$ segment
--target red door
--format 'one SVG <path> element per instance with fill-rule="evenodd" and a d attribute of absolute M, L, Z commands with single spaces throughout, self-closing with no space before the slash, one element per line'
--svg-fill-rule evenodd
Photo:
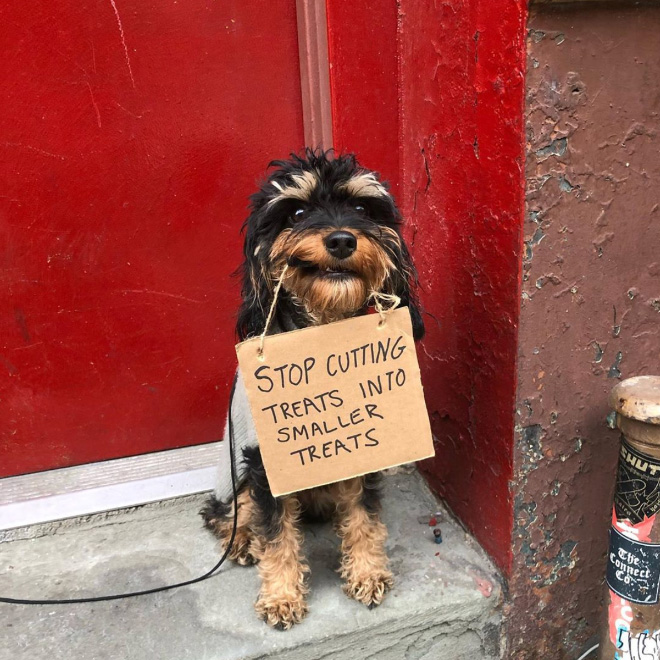
<path fill-rule="evenodd" d="M 229 381 L 235 367 L 233 317 L 238 289 L 229 276 L 240 262 L 240 226 L 246 215 L 246 199 L 269 159 L 301 148 L 303 141 L 295 3 L 285 0 L 258 3 L 160 0 L 40 0 L 5 3 L 0 7 L 1 64 L 0 75 L 0 477 L 212 441 L 220 436 Z"/>

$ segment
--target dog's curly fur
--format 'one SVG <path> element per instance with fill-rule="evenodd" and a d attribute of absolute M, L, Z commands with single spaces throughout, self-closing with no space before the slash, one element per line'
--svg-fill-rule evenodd
<path fill-rule="evenodd" d="M 422 338 L 424 328 L 415 292 L 416 273 L 401 233 L 401 216 L 386 184 L 373 172 L 362 168 L 351 154 L 336 157 L 330 152 L 307 149 L 302 156 L 292 155 L 290 160 L 270 162 L 271 173 L 251 200 L 251 212 L 245 224 L 242 304 L 238 315 L 237 334 L 242 340 L 262 333 L 277 281 L 288 264 L 275 313 L 275 324 L 283 330 L 320 324 L 365 313 L 371 291 L 394 294 L 410 309 L 415 339 Z M 371 608 L 380 604 L 393 581 L 385 551 L 386 529 L 380 519 L 379 474 L 372 474 L 278 498 L 271 496 L 259 449 L 244 450 L 248 477 L 238 496 L 238 531 L 229 557 L 242 565 L 257 563 L 263 583 L 255 608 L 260 617 L 277 629 L 287 629 L 305 617 L 308 568 L 303 556 L 300 524 L 302 517 L 333 518 L 341 541 L 341 573 L 346 594 Z M 211 498 L 201 513 L 207 526 L 226 547 L 233 527 L 234 503 Z"/>

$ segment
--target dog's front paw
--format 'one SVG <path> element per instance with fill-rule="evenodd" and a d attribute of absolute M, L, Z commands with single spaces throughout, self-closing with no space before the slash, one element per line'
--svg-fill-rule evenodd
<path fill-rule="evenodd" d="M 263 620 L 270 626 L 278 630 L 288 630 L 295 624 L 300 623 L 307 613 L 307 604 L 302 597 L 292 600 L 283 599 L 281 600 L 260 597 L 255 604 L 255 608 L 259 617 Z"/>
<path fill-rule="evenodd" d="M 386 594 L 393 587 L 393 579 L 392 575 L 389 571 L 347 580 L 343 587 L 344 592 L 350 597 L 366 605 L 371 609 L 381 604 L 384 599 Z"/>

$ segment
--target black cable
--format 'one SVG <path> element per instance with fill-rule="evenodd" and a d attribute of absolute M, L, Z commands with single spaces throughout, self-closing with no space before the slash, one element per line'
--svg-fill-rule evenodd
<path fill-rule="evenodd" d="M 228 415 L 230 462 L 230 468 L 234 506 L 233 528 L 227 547 L 218 563 L 206 573 L 196 578 L 173 584 L 149 589 L 121 594 L 82 598 L 60 599 L 17 599 L 0 596 L 0 602 L 19 605 L 42 605 L 73 604 L 109 601 L 152 594 L 166 591 L 198 583 L 213 576 L 222 565 L 231 551 L 234 542 L 237 529 L 238 511 L 234 448 L 234 432 L 231 411 L 231 405 L 233 400 L 237 379 L 236 375 L 232 384 Z"/>

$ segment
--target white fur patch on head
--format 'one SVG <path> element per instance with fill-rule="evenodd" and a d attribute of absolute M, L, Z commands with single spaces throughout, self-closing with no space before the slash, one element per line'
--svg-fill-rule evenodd
<path fill-rule="evenodd" d="M 302 201 L 309 201 L 319 182 L 317 173 L 313 171 L 301 171 L 303 172 L 291 176 L 292 184 L 283 185 L 275 180 L 270 183 L 280 192 L 267 203 L 270 206 L 284 199 L 298 199 Z"/>
<path fill-rule="evenodd" d="M 348 181 L 337 186 L 337 190 L 341 192 L 346 192 L 352 196 L 361 197 L 389 197 L 389 194 L 384 186 L 378 180 L 375 175 L 371 172 L 362 171 L 351 177 Z"/>

